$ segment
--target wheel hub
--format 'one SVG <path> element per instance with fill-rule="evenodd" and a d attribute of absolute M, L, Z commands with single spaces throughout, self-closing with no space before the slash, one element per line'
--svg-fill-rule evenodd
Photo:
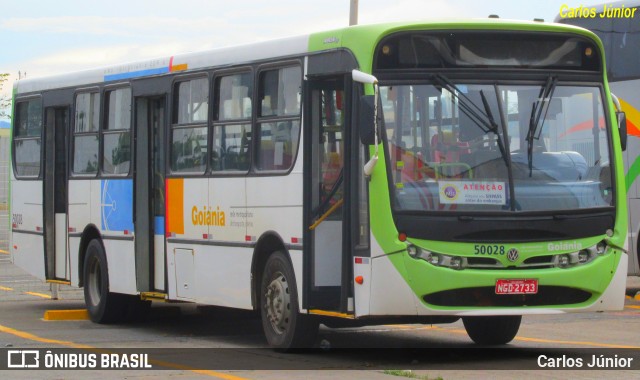
<path fill-rule="evenodd" d="M 274 331 L 279 334 L 283 334 L 287 330 L 291 316 L 290 297 L 289 289 L 287 280 L 282 274 L 278 274 L 268 286 L 267 286 L 265 294 L 265 308 L 267 319 L 270 323 Z"/>

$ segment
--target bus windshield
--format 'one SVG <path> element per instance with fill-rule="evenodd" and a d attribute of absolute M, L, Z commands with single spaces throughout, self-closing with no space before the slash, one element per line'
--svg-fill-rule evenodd
<path fill-rule="evenodd" d="M 583 210 L 613 206 L 613 195 L 609 142 L 601 88 L 595 85 L 564 84 L 554 79 L 537 85 L 525 84 L 489 84 L 453 83 L 444 77 L 434 80 L 435 84 L 406 84 L 382 86 L 381 92 L 395 211 L 515 212 Z"/>

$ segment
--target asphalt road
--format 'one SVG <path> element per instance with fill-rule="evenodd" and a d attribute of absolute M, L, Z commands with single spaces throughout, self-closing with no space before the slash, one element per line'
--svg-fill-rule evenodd
<path fill-rule="evenodd" d="M 119 325 L 98 325 L 86 320 L 43 320 L 47 310 L 72 310 L 84 308 L 81 291 L 63 287 L 58 300 L 51 300 L 49 287 L 9 263 L 8 256 L 0 254 L 0 364 L 9 350 L 50 349 L 54 355 L 70 353 L 83 355 L 125 352 L 148 355 L 152 369 L 138 370 L 16 370 L 0 371 L 3 378 L 85 378 L 98 375 L 101 379 L 120 378 L 212 378 L 234 379 L 372 379 L 417 378 L 421 379 L 534 378 L 557 379 L 572 378 L 640 378 L 640 296 L 634 296 L 640 288 L 639 278 L 629 278 L 627 303 L 624 309 L 618 312 L 579 314 L 565 314 L 525 317 L 517 338 L 506 347 L 496 349 L 476 347 L 467 336 L 461 322 L 447 325 L 403 325 L 340 329 L 321 328 L 317 349 L 292 354 L 278 353 L 266 347 L 259 318 L 251 312 L 181 304 L 154 304 L 148 320 L 139 323 Z M 618 360 L 614 369 L 598 370 L 588 368 L 595 354 L 596 359 Z M 630 361 L 631 369 L 624 369 L 623 359 Z M 581 360 L 582 367 L 575 366 Z"/>

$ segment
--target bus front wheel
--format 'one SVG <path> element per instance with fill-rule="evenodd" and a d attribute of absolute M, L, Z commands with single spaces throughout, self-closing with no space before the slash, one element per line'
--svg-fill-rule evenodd
<path fill-rule="evenodd" d="M 110 292 L 106 255 L 103 246 L 99 240 L 95 239 L 88 244 L 85 257 L 83 270 L 84 276 L 84 296 L 90 319 L 94 322 L 103 324 L 108 323 L 119 322 L 124 318 L 124 314 L 126 307 L 127 298 L 123 295 Z"/>
<path fill-rule="evenodd" d="M 482 345 L 501 345 L 506 344 L 513 340 L 517 334 L 521 322 L 522 316 L 481 316 L 477 317 L 463 317 L 463 323 L 468 335 L 476 343 Z"/>
<path fill-rule="evenodd" d="M 279 251 L 272 254 L 266 262 L 262 278 L 260 290 L 260 306 L 263 329 L 269 345 L 277 349 L 285 351 L 296 348 L 312 347 L 318 332 L 318 322 L 311 317 L 299 313 L 297 288 L 293 270 L 287 256 L 283 252 Z"/>

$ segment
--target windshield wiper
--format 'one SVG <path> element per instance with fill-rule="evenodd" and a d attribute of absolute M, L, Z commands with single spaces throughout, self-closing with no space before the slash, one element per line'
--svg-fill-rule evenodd
<path fill-rule="evenodd" d="M 486 134 L 490 132 L 494 133 L 497 137 L 497 143 L 503 159 L 508 167 L 509 165 L 509 160 L 507 156 L 506 150 L 498 130 L 498 125 L 493 116 L 487 99 L 482 90 L 480 90 L 480 94 L 483 104 L 484 111 L 472 100 L 465 95 L 458 87 L 442 74 L 437 74 L 432 77 L 441 87 L 446 88 L 453 97 L 457 100 L 461 111 L 465 114 Z"/>
<path fill-rule="evenodd" d="M 484 133 L 493 132 L 497 129 L 497 124 L 491 122 L 488 115 L 481 109 L 470 99 L 454 84 L 442 74 L 437 74 L 433 76 L 434 81 L 442 87 L 448 90 L 457 101 L 460 108 Z"/>
<path fill-rule="evenodd" d="M 497 144 L 500 151 L 503 159 L 508 168 L 509 164 L 510 165 L 509 161 L 507 157 L 506 150 L 503 143 L 500 135 L 498 132 L 498 126 L 494 119 L 489 105 L 484 92 L 480 89 L 480 95 L 488 118 L 490 123 L 493 127 L 492 132 L 496 135 L 497 139 Z"/>
<path fill-rule="evenodd" d="M 527 136 L 527 146 L 528 164 L 530 173 L 530 177 L 532 177 L 533 161 L 533 140 L 539 140 L 550 105 L 553 94 L 557 84 L 557 79 L 550 74 L 545 84 L 541 89 L 537 100 L 533 103 L 532 108 Z"/>

